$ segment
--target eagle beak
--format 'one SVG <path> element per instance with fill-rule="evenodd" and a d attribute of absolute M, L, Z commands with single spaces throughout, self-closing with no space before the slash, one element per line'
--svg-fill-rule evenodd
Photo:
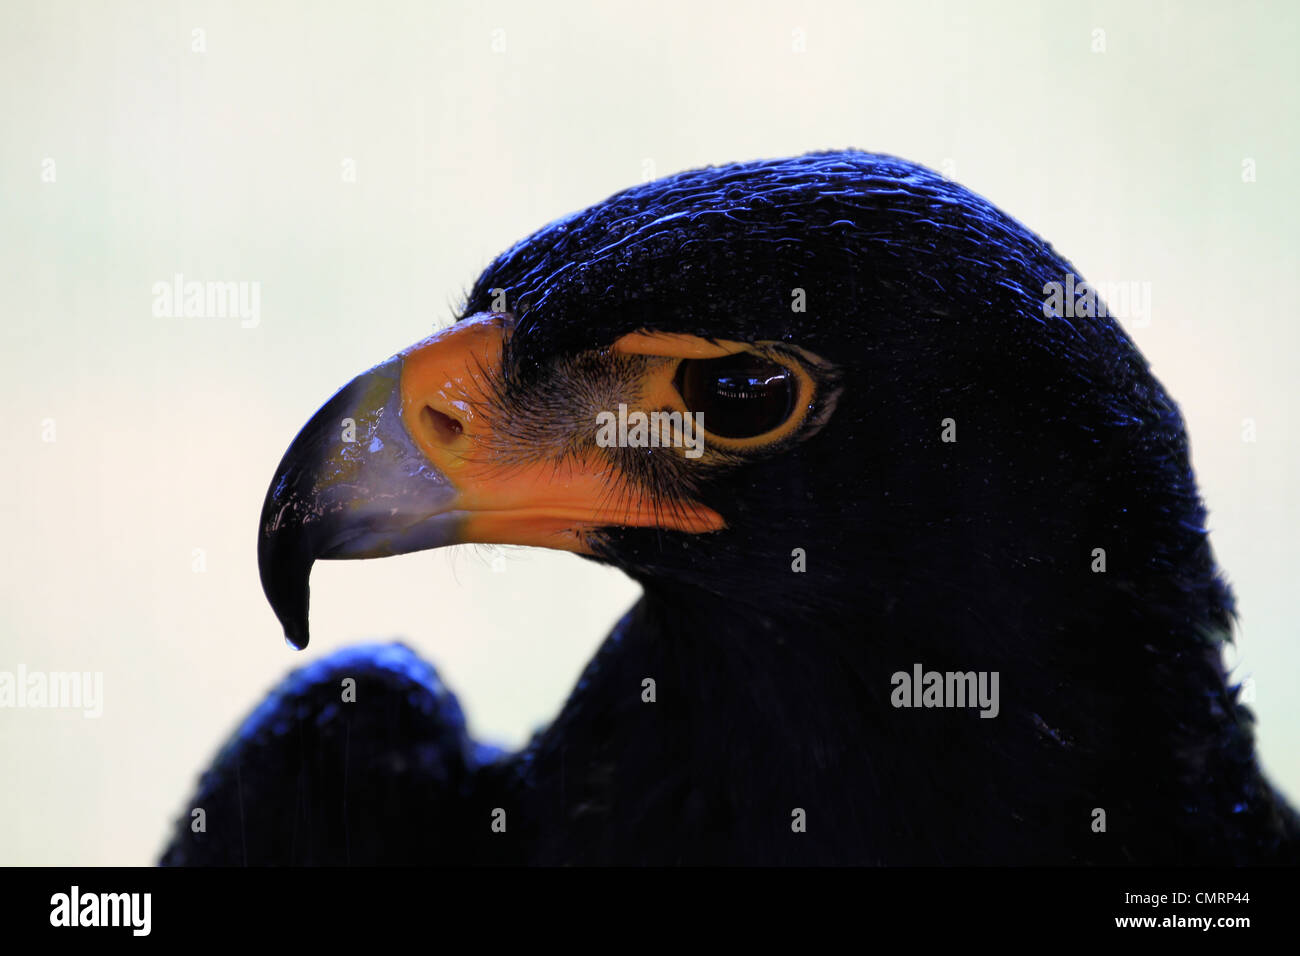
<path fill-rule="evenodd" d="M 619 496 L 620 479 L 609 460 L 595 454 L 561 469 L 525 453 L 514 458 L 497 446 L 483 411 L 492 405 L 492 378 L 499 370 L 508 317 L 490 314 L 463 320 L 360 376 L 337 392 L 300 431 L 281 461 L 266 495 L 259 528 L 258 555 L 262 586 L 291 646 L 301 649 L 308 644 L 309 574 L 315 560 L 382 557 L 470 542 L 523 544 L 590 554 L 584 534 L 615 523 L 699 532 L 722 528 L 722 519 L 712 510 L 693 504 L 667 512 L 634 491 Z"/>
<path fill-rule="evenodd" d="M 301 430 L 281 460 L 264 501 L 259 529 L 258 558 L 262 587 L 292 646 L 301 649 L 308 644 L 309 573 L 315 560 L 375 557 L 438 547 L 457 542 L 463 515 L 456 510 L 457 488 L 418 449 L 402 421 L 401 393 L 402 357 L 398 356 L 361 375 L 337 392 Z"/>

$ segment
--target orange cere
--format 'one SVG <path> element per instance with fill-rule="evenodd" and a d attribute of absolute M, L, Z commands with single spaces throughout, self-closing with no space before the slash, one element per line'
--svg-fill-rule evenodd
<path fill-rule="evenodd" d="M 590 554 L 583 532 L 610 525 L 660 528 L 696 533 L 718 530 L 725 524 L 715 511 L 691 501 L 672 508 L 656 508 L 651 497 L 639 488 L 628 487 L 615 465 L 594 448 L 584 457 L 563 462 L 512 460 L 508 450 L 499 447 L 481 410 L 490 400 L 489 377 L 500 372 L 502 349 L 508 330 L 508 317 L 490 314 L 463 321 L 402 352 L 401 399 L 403 423 L 417 446 L 459 492 L 456 509 L 465 513 L 462 541 L 530 545 Z"/>

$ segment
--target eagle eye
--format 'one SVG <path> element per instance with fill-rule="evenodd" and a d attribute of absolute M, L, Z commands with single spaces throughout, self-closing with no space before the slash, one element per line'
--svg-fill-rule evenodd
<path fill-rule="evenodd" d="M 799 379 L 791 369 L 752 352 L 739 353 L 708 359 L 685 359 L 680 362 L 673 382 L 690 413 L 703 413 L 703 425 L 706 431 L 723 438 L 744 439 L 760 436 L 781 426 L 794 411 L 799 392 Z"/>

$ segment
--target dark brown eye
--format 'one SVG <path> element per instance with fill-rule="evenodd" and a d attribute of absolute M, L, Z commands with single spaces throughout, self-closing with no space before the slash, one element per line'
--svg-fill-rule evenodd
<path fill-rule="evenodd" d="M 753 353 L 743 352 L 714 359 L 685 359 L 679 364 L 674 383 L 690 412 L 703 414 L 703 429 L 719 437 L 740 439 L 758 436 L 779 427 L 792 413 L 799 388 L 796 376 L 791 370 Z"/>

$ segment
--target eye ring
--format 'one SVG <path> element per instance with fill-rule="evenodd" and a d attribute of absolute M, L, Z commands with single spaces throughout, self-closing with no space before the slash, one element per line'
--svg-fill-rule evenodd
<path fill-rule="evenodd" d="M 788 370 L 797 382 L 797 395 L 784 421 L 772 430 L 747 438 L 726 438 L 711 432 L 707 417 L 701 424 L 707 447 L 727 456 L 765 455 L 778 452 L 790 442 L 802 441 L 818 433 L 834 413 L 843 388 L 842 371 L 822 357 L 797 345 L 783 341 L 740 341 L 705 338 L 683 333 L 666 333 L 642 330 L 624 335 L 610 346 L 615 355 L 643 356 L 652 364 L 643 381 L 638 401 L 643 407 L 674 411 L 692 412 L 681 394 L 678 377 L 685 361 L 725 358 L 744 353 Z"/>

